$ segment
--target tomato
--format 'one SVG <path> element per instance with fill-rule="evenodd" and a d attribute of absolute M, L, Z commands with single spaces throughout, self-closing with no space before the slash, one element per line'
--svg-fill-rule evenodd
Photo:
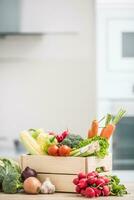
<path fill-rule="evenodd" d="M 59 149 L 57 145 L 51 145 L 48 149 L 48 154 L 54 156 L 58 156 Z"/>
<path fill-rule="evenodd" d="M 71 149 L 71 148 L 66 145 L 62 145 L 59 149 L 59 155 L 62 156 L 69 156 Z"/>

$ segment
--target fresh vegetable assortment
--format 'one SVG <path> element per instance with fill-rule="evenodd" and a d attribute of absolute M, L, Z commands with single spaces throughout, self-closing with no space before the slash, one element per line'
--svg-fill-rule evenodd
<path fill-rule="evenodd" d="M 92 122 L 86 138 L 83 138 L 79 135 L 70 133 L 68 129 L 59 134 L 52 132 L 44 132 L 43 129 L 30 129 L 26 131 L 21 132 L 20 139 L 22 143 L 30 155 L 39 155 L 62 156 L 69 156 L 82 157 L 95 156 L 100 158 L 104 158 L 108 154 L 109 144 L 109 140 L 116 128 L 117 124 L 125 114 L 125 110 L 120 109 L 116 116 L 114 116 L 108 113 L 107 115 L 100 120 L 93 120 Z M 27 166 L 22 172 L 17 162 L 10 159 L 0 158 L 0 189 L 2 192 L 9 193 L 13 194 L 18 192 L 23 191 L 28 194 L 51 194 L 55 192 L 55 187 L 48 176 L 42 184 L 38 178 L 38 175 L 36 171 Z M 86 174 L 81 172 L 77 176 L 73 181 L 77 193 L 85 197 L 114 196 L 122 196 L 128 193 L 124 185 L 120 184 L 120 180 L 117 176 L 107 175 L 101 175 L 100 176 L 101 172 L 105 172 L 108 170 L 104 167 L 96 167 L 96 171 L 90 172 Z M 104 123 L 102 126 L 102 121 Z M 99 130 L 101 127 L 101 131 Z"/>
<path fill-rule="evenodd" d="M 83 157 L 92 156 L 96 156 L 100 158 L 104 158 L 108 153 L 109 145 L 109 140 L 111 136 L 114 132 L 117 124 L 125 114 L 125 110 L 121 109 L 120 109 L 116 116 L 114 116 L 110 114 L 108 114 L 100 120 L 93 120 L 90 128 L 87 135 L 87 138 L 83 138 L 79 135 L 70 133 L 68 129 L 59 134 L 57 134 L 54 132 L 50 132 L 46 133 L 41 129 L 30 129 L 26 131 L 21 132 L 20 137 L 21 141 L 25 147 L 29 154 L 36 155 L 41 155 L 62 156 L 73 156 L 77 157 L 78 156 Z M 99 135 L 100 124 L 101 122 L 101 130 Z M 103 126 L 102 123 L 104 120 L 105 120 L 105 122 Z"/>
<path fill-rule="evenodd" d="M 98 172 L 94 171 L 87 174 L 82 173 L 82 172 L 78 174 L 78 176 L 73 180 L 74 186 L 75 184 L 75 189 L 77 193 L 83 196 L 91 198 L 93 197 L 106 196 L 122 196 L 125 194 L 127 194 L 127 190 L 126 190 L 125 186 L 120 184 L 120 181 L 117 176 L 113 176 L 109 175 L 109 176 L 100 175 Z"/>

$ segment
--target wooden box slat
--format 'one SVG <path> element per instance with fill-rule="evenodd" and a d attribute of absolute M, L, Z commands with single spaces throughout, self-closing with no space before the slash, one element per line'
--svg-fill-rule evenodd
<path fill-rule="evenodd" d="M 75 175 L 69 175 L 61 174 L 63 175 L 59 174 L 38 174 L 38 177 L 41 182 L 45 181 L 45 180 L 48 176 L 52 182 L 55 186 L 57 192 L 75 192 L 75 186 L 72 182 L 72 180 L 77 176 Z"/>

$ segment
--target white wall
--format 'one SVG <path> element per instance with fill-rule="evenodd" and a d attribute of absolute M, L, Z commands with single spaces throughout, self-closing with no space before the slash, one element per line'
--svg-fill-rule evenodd
<path fill-rule="evenodd" d="M 56 29 L 56 32 L 51 31 L 45 35 L 39 36 L 9 36 L 0 39 L 0 89 L 1 93 L 0 104 L 0 136 L 4 135 L 14 138 L 18 135 L 21 130 L 33 127 L 41 127 L 47 130 L 51 130 L 62 131 L 63 129 L 70 128 L 75 133 L 86 134 L 90 120 L 96 115 L 95 72 L 95 62 L 94 49 L 95 45 L 94 40 L 95 33 L 94 28 L 94 0 L 74 0 L 72 1 L 68 1 L 69 5 L 79 17 L 75 19 L 79 29 L 75 31 L 70 28 L 66 31 Z M 61 11 L 64 13 L 65 7 L 60 7 Z"/>

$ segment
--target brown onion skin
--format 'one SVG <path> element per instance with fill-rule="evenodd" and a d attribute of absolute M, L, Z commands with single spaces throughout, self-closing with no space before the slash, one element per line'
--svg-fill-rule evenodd
<path fill-rule="evenodd" d="M 29 194 L 38 194 L 40 192 L 41 184 L 41 183 L 37 178 L 33 177 L 30 177 L 26 179 L 23 184 L 24 191 Z"/>

